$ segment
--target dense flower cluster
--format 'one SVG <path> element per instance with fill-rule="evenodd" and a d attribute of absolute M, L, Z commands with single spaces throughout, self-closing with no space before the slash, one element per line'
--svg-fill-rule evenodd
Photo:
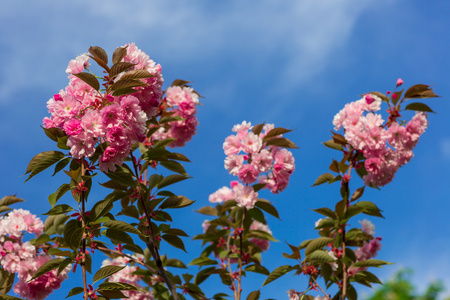
<path fill-rule="evenodd" d="M 52 256 L 40 253 L 30 242 L 23 242 L 23 235 L 26 233 L 32 233 L 37 236 L 41 234 L 44 226 L 42 221 L 28 211 L 21 209 L 16 209 L 0 219 L 0 264 L 4 270 L 10 273 L 17 273 L 18 281 L 15 285 L 13 291 L 21 297 L 32 300 L 38 300 L 45 299 L 54 290 L 59 288 L 62 281 L 66 279 L 70 266 L 66 268 L 58 275 L 56 270 L 47 273 L 29 282 L 35 272 L 39 267 L 54 258 Z"/>
<path fill-rule="evenodd" d="M 359 247 L 355 250 L 356 261 L 362 261 L 370 259 L 376 257 L 377 253 L 381 248 L 381 237 L 377 237 L 368 242 L 364 242 L 363 246 Z M 375 233 L 374 229 L 375 227 L 371 222 L 365 219 L 359 223 L 362 225 L 362 231 L 370 235 L 374 235 Z M 366 271 L 368 267 L 362 268 L 349 267 L 349 275 L 353 275 L 360 271 Z"/>
<path fill-rule="evenodd" d="M 101 171 L 116 171 L 116 165 L 122 165 L 123 159 L 129 155 L 131 145 L 136 142 L 143 142 L 146 137 L 146 121 L 154 115 L 160 103 L 163 79 L 161 73 L 161 66 L 157 64 L 133 44 L 126 44 L 126 54 L 121 61 L 135 64 L 127 70 L 145 70 L 152 74 L 152 77 L 141 79 L 145 86 L 133 88 L 137 91 L 129 95 L 113 96 L 109 93 L 97 91 L 91 86 L 73 74 L 78 74 L 90 66 L 88 54 L 83 54 L 70 62 L 66 71 L 69 75 L 70 82 L 66 89 L 62 90 L 46 103 L 51 116 L 43 119 L 45 129 L 56 127 L 62 129 L 68 137 L 67 145 L 70 149 L 71 156 L 77 159 L 92 157 L 98 144 L 107 143 L 99 159 L 99 164 Z M 123 72 L 111 80 L 106 76 L 104 86 L 107 87 L 120 79 L 124 72 Z"/>
<path fill-rule="evenodd" d="M 291 152 L 286 149 L 271 145 L 267 146 L 263 139 L 274 128 L 274 124 L 266 124 L 260 134 L 255 134 L 252 130 L 251 124 L 245 121 L 241 124 L 235 125 L 232 130 L 237 134 L 228 136 L 223 145 L 224 152 L 227 156 L 225 160 L 225 167 L 231 175 L 238 176 L 239 180 L 245 184 L 251 184 L 256 182 L 265 184 L 264 188 L 268 189 L 273 193 L 277 193 L 285 189 L 288 185 L 290 176 L 295 169 L 294 158 Z M 245 194 L 245 198 L 254 199 L 253 194 L 247 189 L 239 188 L 239 193 Z M 236 199 L 238 205 L 249 208 L 253 207 L 253 204 Z M 275 136 L 280 137 L 281 135 Z"/>
<path fill-rule="evenodd" d="M 170 147 L 181 147 L 191 140 L 196 131 L 196 129 L 199 123 L 196 116 L 197 110 L 196 106 L 199 104 L 199 96 L 191 87 L 185 86 L 171 86 L 166 91 L 165 97 L 163 100 L 163 109 L 167 112 L 171 114 L 171 117 L 180 117 L 182 120 L 168 122 L 163 126 L 161 127 L 151 136 L 152 140 L 162 140 L 171 138 L 176 139 L 167 146 Z"/>
<path fill-rule="evenodd" d="M 102 262 L 102 267 L 110 265 L 121 266 L 125 266 L 125 268 L 115 273 L 108 278 L 108 282 L 119 282 L 131 284 L 139 288 L 143 288 L 138 284 L 142 276 L 134 274 L 139 268 L 137 265 L 133 266 L 129 265 L 130 261 L 129 259 L 125 257 L 120 256 L 111 260 L 107 259 Z M 122 292 L 127 298 L 125 299 L 136 300 L 150 300 L 154 299 L 153 293 L 149 291 L 145 292 L 141 291 L 131 291 L 123 290 Z M 143 258 L 135 255 L 138 260 Z"/>
<path fill-rule="evenodd" d="M 237 181 L 231 181 L 231 189 L 225 186 L 221 188 L 209 196 L 209 201 L 213 203 L 221 203 L 225 201 L 234 199 L 237 203 L 237 205 L 249 209 L 253 208 L 258 198 L 258 193 L 254 191 L 253 186 L 243 185 Z"/>
<path fill-rule="evenodd" d="M 407 163 L 413 156 L 412 150 L 416 145 L 420 136 L 424 132 L 428 125 L 427 116 L 425 112 L 416 112 L 415 116 L 408 122 L 403 125 L 398 123 L 397 119 L 400 115 L 394 106 L 388 111 L 390 114 L 389 120 L 385 125 L 381 115 L 376 113 L 381 107 L 382 99 L 374 94 L 367 94 L 360 100 L 346 104 L 344 108 L 334 117 L 333 124 L 336 130 L 343 128 L 345 132 L 345 138 L 352 148 L 362 153 L 365 158 L 364 164 L 368 174 L 363 179 L 366 185 L 376 186 L 383 186 L 392 181 L 395 174 L 399 168 Z"/>

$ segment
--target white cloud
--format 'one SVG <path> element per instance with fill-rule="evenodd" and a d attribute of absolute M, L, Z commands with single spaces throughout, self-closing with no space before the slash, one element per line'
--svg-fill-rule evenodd
<path fill-rule="evenodd" d="M 128 2 L 107 0 L 93 2 L 85 0 L 55 5 L 54 1 L 20 4 L 10 2 L 4 6 L 0 26 L 5 48 L 0 52 L 11 59 L 4 62 L 0 70 L 0 103 L 9 102 L 10 94 L 24 83 L 17 78 L 19 72 L 32 75 L 38 70 L 40 75 L 35 77 L 26 85 L 50 87 L 55 85 L 48 79 L 57 72 L 62 73 L 69 59 L 84 51 L 90 45 L 97 44 L 111 50 L 125 42 L 143 39 L 155 51 L 170 57 L 164 58 L 183 61 L 192 60 L 198 63 L 207 58 L 208 63 L 254 63 L 256 71 L 270 69 L 275 79 L 274 89 L 289 88 L 314 77 L 324 70 L 337 49 L 344 45 L 360 15 L 379 3 L 370 1 L 298 0 L 278 2 L 266 0 L 255 3 L 235 1 L 212 4 L 206 1 L 195 2 L 151 1 L 134 1 L 132 5 Z M 267 66 L 261 70 L 261 61 L 267 62 Z M 15 18 L 20 11 L 21 19 Z"/>

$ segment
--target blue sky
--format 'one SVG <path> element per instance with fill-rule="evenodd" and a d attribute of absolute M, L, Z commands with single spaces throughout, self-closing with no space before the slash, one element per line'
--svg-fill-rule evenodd
<path fill-rule="evenodd" d="M 68 84 L 65 70 L 69 61 L 93 45 L 101 46 L 109 53 L 125 43 L 133 42 L 161 66 L 167 87 L 176 78 L 191 80 L 193 86 L 204 98 L 198 114 L 200 125 L 192 142 L 181 150 L 194 162 L 186 166 L 188 173 L 195 178 L 174 187 L 177 192 L 198 202 L 175 217 L 175 225 L 185 228 L 191 236 L 200 232 L 204 217 L 192 211 L 207 204 L 208 195 L 233 180 L 223 167 L 222 143 L 231 132 L 232 126 L 245 120 L 256 124 L 265 122 L 296 130 L 287 136 L 302 148 L 294 151 L 297 168 L 286 191 L 278 195 L 262 195 L 274 202 L 283 220 L 269 219 L 269 224 L 276 238 L 294 244 L 316 236 L 312 226 L 320 216 L 309 209 L 334 205 L 338 195 L 338 185 L 310 187 L 320 174 L 325 173 L 335 153 L 319 143 L 329 139 L 332 118 L 344 105 L 366 92 L 392 90 L 399 76 L 409 86 L 417 83 L 430 84 L 441 98 L 425 101 L 438 113 L 429 115 L 430 125 L 416 149 L 414 159 L 398 172 L 393 182 L 380 190 L 367 190 L 364 198 L 374 202 L 383 210 L 386 218 L 374 220 L 377 235 L 383 238 L 383 248 L 378 258 L 397 263 L 375 271 L 380 278 L 387 279 L 401 266 L 415 269 L 414 281 L 420 289 L 431 279 L 442 279 L 450 289 L 448 248 L 450 243 L 448 228 L 450 147 L 449 118 L 449 59 L 450 39 L 448 34 L 450 3 L 446 1 L 385 0 L 373 1 L 328 0 L 316 1 L 145 1 L 16 1 L 3 2 L 0 18 L 0 116 L 1 195 L 16 194 L 27 201 L 22 207 L 40 215 L 50 208 L 46 197 L 67 179 L 46 171 L 25 184 L 23 174 L 29 161 L 35 154 L 56 148 L 39 127 L 47 114 L 46 101 Z M 287 299 L 285 292 L 290 288 L 303 289 L 305 279 L 288 275 L 271 286 L 262 288 L 264 298 Z M 285 243 L 272 244 L 271 252 L 262 257 L 269 268 L 288 263 L 280 253 L 288 251 Z M 51 297 L 65 296 L 70 288 L 70 281 Z M 169 255 L 190 260 L 193 256 L 170 250 Z M 186 241 L 190 252 L 195 253 L 200 245 Z M 251 285 L 256 287 L 264 278 L 256 277 Z M 362 182 L 356 182 L 352 188 L 358 188 Z"/>

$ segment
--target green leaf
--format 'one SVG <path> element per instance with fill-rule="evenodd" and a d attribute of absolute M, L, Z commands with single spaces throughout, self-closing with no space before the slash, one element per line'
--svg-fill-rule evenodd
<path fill-rule="evenodd" d="M 326 173 L 321 175 L 320 175 L 316 180 L 314 184 L 311 186 L 315 186 L 320 185 L 324 183 L 328 182 L 334 179 L 336 177 L 330 173 Z"/>
<path fill-rule="evenodd" d="M 194 203 L 196 201 L 193 201 L 183 196 L 172 196 L 168 198 L 159 206 L 160 209 L 179 208 L 185 207 L 190 205 Z"/>
<path fill-rule="evenodd" d="M 336 219 L 336 213 L 330 209 L 326 207 L 323 208 L 315 209 L 312 210 L 318 213 L 328 217 L 332 219 Z"/>
<path fill-rule="evenodd" d="M 430 107 L 423 103 L 419 103 L 415 102 L 417 103 L 412 103 L 407 105 L 404 109 L 405 110 L 411 110 L 416 111 L 429 112 L 434 113 L 434 112 Z"/>
<path fill-rule="evenodd" d="M 76 220 L 71 220 L 65 225 L 64 232 L 64 239 L 67 245 L 72 249 L 76 251 L 77 251 L 82 238 L 83 233 L 83 229 L 81 227 L 80 223 Z"/>
<path fill-rule="evenodd" d="M 133 176 L 129 169 L 126 168 L 122 166 L 117 166 L 117 168 L 115 172 L 109 172 L 104 174 L 106 175 L 115 182 L 121 185 L 125 186 L 129 186 L 133 187 L 136 186 L 136 182 L 134 181 Z"/>
<path fill-rule="evenodd" d="M 150 190 L 157 186 L 162 180 L 164 177 L 161 175 L 156 174 L 152 174 L 149 178 L 148 182 Z"/>
<path fill-rule="evenodd" d="M 308 255 L 319 249 L 323 249 L 322 248 L 330 243 L 334 242 L 334 239 L 327 237 L 320 237 L 311 241 L 306 247 L 305 251 L 305 255 Z"/>
<path fill-rule="evenodd" d="M 440 97 L 434 93 L 430 87 L 430 86 L 422 84 L 416 84 L 408 89 L 403 97 L 408 98 L 427 98 Z"/>
<path fill-rule="evenodd" d="M 113 54 L 113 56 L 112 60 L 113 64 L 115 64 L 119 62 L 124 58 L 127 53 L 127 47 L 129 46 L 124 46 L 126 47 L 120 47 L 116 48 Z"/>
<path fill-rule="evenodd" d="M 196 258 L 192 260 L 189 264 L 190 265 L 206 266 L 207 265 L 214 265 L 218 264 L 216 260 L 211 259 L 208 257 L 201 256 L 201 257 Z"/>
<path fill-rule="evenodd" d="M 315 263 L 322 263 L 326 262 L 328 263 L 335 262 L 335 258 L 334 260 L 326 251 L 320 250 L 316 250 L 307 257 L 308 261 L 311 261 Z"/>
<path fill-rule="evenodd" d="M 206 268 L 198 272 L 196 276 L 195 275 L 194 283 L 198 285 L 200 284 L 210 276 L 215 269 L 215 267 L 208 267 L 210 268 Z"/>
<path fill-rule="evenodd" d="M 364 278 L 368 281 L 372 283 L 382 284 L 382 283 L 378 278 L 377 276 L 370 272 L 366 271 L 361 271 L 357 273 L 359 274 L 358 275 L 364 276 Z"/>
<path fill-rule="evenodd" d="M 91 74 L 85 72 L 81 72 L 76 74 L 71 74 L 86 83 L 94 89 L 98 91 L 100 89 L 100 85 L 99 82 L 95 76 Z"/>
<path fill-rule="evenodd" d="M 197 210 L 196 212 L 206 215 L 217 216 L 218 214 L 217 209 L 213 207 L 209 206 L 205 206 Z"/>
<path fill-rule="evenodd" d="M 176 259 L 167 259 L 164 264 L 164 266 L 169 267 L 173 267 L 186 269 L 187 268 L 185 264 L 180 260 Z"/>
<path fill-rule="evenodd" d="M 367 260 L 359 261 L 353 264 L 354 267 L 378 267 L 384 265 L 391 264 L 393 264 L 385 261 L 374 259 L 369 259 Z"/>
<path fill-rule="evenodd" d="M 381 214 L 381 210 L 373 203 L 369 201 L 361 201 L 355 204 L 355 206 L 356 206 L 364 208 L 364 209 L 363 213 L 371 216 L 375 216 L 383 218 L 385 217 Z"/>
<path fill-rule="evenodd" d="M 70 184 L 64 183 L 66 184 L 63 184 L 58 188 L 56 192 L 50 195 L 49 194 L 48 200 L 52 207 L 54 207 L 57 202 L 66 192 L 70 190 Z"/>
<path fill-rule="evenodd" d="M 59 265 L 66 259 L 62 258 L 55 258 L 45 263 L 36 271 L 32 277 L 28 282 L 34 279 L 51 271 L 59 267 Z"/>
<path fill-rule="evenodd" d="M 271 273 L 264 267 L 260 265 L 252 264 L 254 265 L 248 265 L 244 270 L 246 271 L 253 272 L 266 275 L 267 276 Z"/>
<path fill-rule="evenodd" d="M 160 164 L 161 165 L 167 169 L 174 172 L 178 173 L 182 175 L 188 176 L 184 168 L 179 162 L 173 161 L 161 161 Z"/>
<path fill-rule="evenodd" d="M 38 154 L 32 158 L 30 162 L 27 167 L 26 174 L 30 173 L 29 177 L 27 178 L 25 182 L 27 181 L 39 173 L 43 171 L 59 161 L 63 158 L 64 158 L 64 154 L 62 152 L 56 151 L 47 151 Z"/>
<path fill-rule="evenodd" d="M 126 267 L 127 266 L 119 266 L 113 265 L 109 265 L 104 267 L 103 267 L 96 272 L 93 278 L 93 283 L 108 277 L 118 272 Z"/>
<path fill-rule="evenodd" d="M 172 174 L 162 179 L 157 186 L 159 190 L 160 189 L 173 184 L 184 180 L 190 178 L 187 176 L 176 174 Z"/>
<path fill-rule="evenodd" d="M 294 267 L 288 265 L 284 265 L 284 266 L 277 267 L 276 269 L 269 274 L 268 278 L 264 281 L 262 286 L 264 286 L 273 281 L 286 274 L 291 271 L 295 269 Z"/>
<path fill-rule="evenodd" d="M 59 264 L 57 275 L 59 276 L 61 272 L 65 270 L 68 265 L 70 265 L 73 261 L 74 260 L 70 257 L 67 258 L 66 257 L 60 265 Z"/>
<path fill-rule="evenodd" d="M 24 200 L 15 196 L 16 195 L 9 195 L 11 196 L 6 196 L 1 199 L 0 202 L 0 206 L 6 206 L 17 203 L 24 202 Z"/>
<path fill-rule="evenodd" d="M 254 238 L 278 242 L 271 234 L 265 231 L 261 230 L 251 230 L 248 234 L 247 232 L 247 237 L 252 238 Z"/>
<path fill-rule="evenodd" d="M 41 245 L 49 241 L 50 241 L 50 236 L 44 233 L 45 234 L 42 234 L 35 240 L 33 244 L 36 246 Z"/>
<path fill-rule="evenodd" d="M 56 127 L 48 128 L 41 127 L 44 131 L 44 132 L 47 136 L 48 137 L 52 140 L 56 142 L 57 142 L 58 137 L 61 137 L 66 136 L 66 135 L 62 129 Z"/>
<path fill-rule="evenodd" d="M 142 233 L 137 229 L 133 226 L 123 221 L 114 220 L 114 221 L 105 222 L 103 225 L 108 228 L 118 230 L 124 231 L 137 234 L 140 235 L 142 235 Z"/>
<path fill-rule="evenodd" d="M 101 283 L 98 287 L 99 290 L 137 290 L 139 289 L 135 286 L 131 284 L 119 282 L 103 282 L 105 283 Z"/>
<path fill-rule="evenodd" d="M 106 52 L 105 51 L 105 50 L 100 47 L 96 46 L 90 46 L 89 50 L 87 51 L 92 54 L 93 58 L 97 63 L 99 59 L 102 63 L 103 61 L 103 65 L 107 65 L 108 61 L 108 57 Z"/>
<path fill-rule="evenodd" d="M 256 206 L 270 214 L 275 217 L 279 219 L 280 219 L 279 216 L 278 212 L 274 206 L 268 201 L 263 199 L 258 199 L 254 206 Z"/>
<path fill-rule="evenodd" d="M 62 205 L 58 205 L 49 210 L 48 212 L 43 214 L 44 215 L 56 215 L 65 214 L 74 210 L 71 206 L 64 204 L 60 204 Z"/>
<path fill-rule="evenodd" d="M 231 222 L 225 217 L 221 217 L 210 221 L 208 222 L 212 225 L 218 225 L 227 227 L 231 227 L 233 226 Z"/>
<path fill-rule="evenodd" d="M 84 289 L 81 287 L 75 287 L 70 290 L 68 294 L 65 298 L 66 298 L 79 294 L 84 292 Z"/>
<path fill-rule="evenodd" d="M 104 183 L 98 183 L 102 186 L 106 188 L 117 190 L 127 190 L 127 186 L 122 185 L 112 180 L 110 180 Z"/>
<path fill-rule="evenodd" d="M 109 77 L 112 78 L 126 70 L 136 65 L 130 62 L 117 62 L 119 63 L 115 63 L 111 68 L 109 73 Z M 133 79 L 135 78 L 128 78 L 130 77 L 124 78 L 122 75 L 121 79 Z M 142 69 L 141 71 L 143 71 Z"/>
<path fill-rule="evenodd" d="M 365 188 L 365 186 L 364 186 L 360 188 L 356 189 L 352 196 L 350 200 L 352 202 L 357 200 L 363 195 Z"/>
<path fill-rule="evenodd" d="M 118 97 L 116 96 L 120 96 L 132 94 L 137 92 L 137 90 L 130 87 L 129 88 L 125 88 L 119 89 L 113 91 L 112 95 Z"/>
<path fill-rule="evenodd" d="M 123 74 L 121 78 L 124 79 L 141 79 L 155 77 L 155 75 L 153 75 L 149 72 L 145 70 L 139 69 L 135 69 L 137 70 L 132 70 L 128 71 L 124 74 Z"/>
<path fill-rule="evenodd" d="M 328 140 L 328 141 L 322 143 L 326 146 L 326 147 L 337 150 L 342 151 L 343 149 L 343 148 L 342 144 L 336 143 L 332 140 Z"/>
<path fill-rule="evenodd" d="M 100 297 L 98 300 L 118 299 L 123 299 L 123 298 L 127 299 L 127 297 L 119 290 L 98 290 L 98 291 L 101 295 L 105 297 L 105 298 L 100 299 Z"/>
<path fill-rule="evenodd" d="M 10 273 L 0 268 L 0 295 L 3 295 L 9 292 L 13 286 L 15 274 L 14 273 Z"/>
<path fill-rule="evenodd" d="M 249 295 L 248 294 L 247 300 L 258 300 L 260 296 L 260 291 L 258 290 L 256 291 L 251 292 Z"/>
<path fill-rule="evenodd" d="M 264 127 L 265 123 L 261 123 L 263 124 L 258 124 L 254 126 L 253 125 L 252 131 L 255 135 L 259 135 L 262 131 Z"/>
<path fill-rule="evenodd" d="M 320 229 L 334 227 L 335 225 L 335 220 L 329 218 L 325 218 L 325 219 L 320 220 L 319 224 L 314 228 L 316 229 Z"/>
<path fill-rule="evenodd" d="M 284 128 L 278 127 L 279 128 L 274 128 L 267 133 L 264 138 L 264 139 L 268 139 L 269 138 L 278 136 L 292 131 Z"/>
<path fill-rule="evenodd" d="M 71 159 L 70 157 L 66 157 L 61 160 L 56 164 L 54 172 L 52 176 L 56 175 L 59 172 L 65 168 L 70 161 L 71 163 Z"/>
<path fill-rule="evenodd" d="M 348 207 L 344 217 L 344 219 L 347 219 L 359 214 L 360 213 L 364 211 L 365 209 L 361 207 L 353 205 L 352 205 Z"/>
<path fill-rule="evenodd" d="M 146 86 L 147 84 L 139 80 L 133 79 L 120 79 L 113 84 L 112 83 L 111 89 L 114 91 L 124 89 L 137 87 Z"/>
<path fill-rule="evenodd" d="M 96 203 L 91 210 L 91 216 L 93 221 L 97 221 L 100 218 L 106 215 L 113 207 L 113 203 L 112 199 L 108 198 L 107 198 Z"/>
<path fill-rule="evenodd" d="M 102 234 L 108 238 L 115 244 L 134 244 L 134 242 L 131 236 L 127 233 L 121 230 L 109 229 L 102 231 Z"/>
<path fill-rule="evenodd" d="M 182 250 L 186 252 L 185 247 L 183 242 L 178 236 L 169 234 L 166 234 L 161 236 L 162 240 L 163 239 L 171 245 Z"/>
<path fill-rule="evenodd" d="M 267 146 L 271 145 L 286 148 L 298 148 L 293 142 L 286 138 L 270 138 L 266 143 Z"/>

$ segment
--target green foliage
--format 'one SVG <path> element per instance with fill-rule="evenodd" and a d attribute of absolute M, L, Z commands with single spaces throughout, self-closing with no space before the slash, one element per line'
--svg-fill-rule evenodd
<path fill-rule="evenodd" d="M 441 281 L 437 281 L 429 283 L 425 291 L 421 294 L 417 292 L 412 282 L 411 281 L 411 277 L 413 273 L 411 269 L 400 269 L 389 281 L 385 282 L 383 286 L 375 290 L 366 300 L 383 300 L 381 299 L 390 300 L 433 300 L 442 299 L 441 295 L 444 290 L 444 287 Z M 450 297 L 447 297 L 446 300 L 450 300 Z"/>

